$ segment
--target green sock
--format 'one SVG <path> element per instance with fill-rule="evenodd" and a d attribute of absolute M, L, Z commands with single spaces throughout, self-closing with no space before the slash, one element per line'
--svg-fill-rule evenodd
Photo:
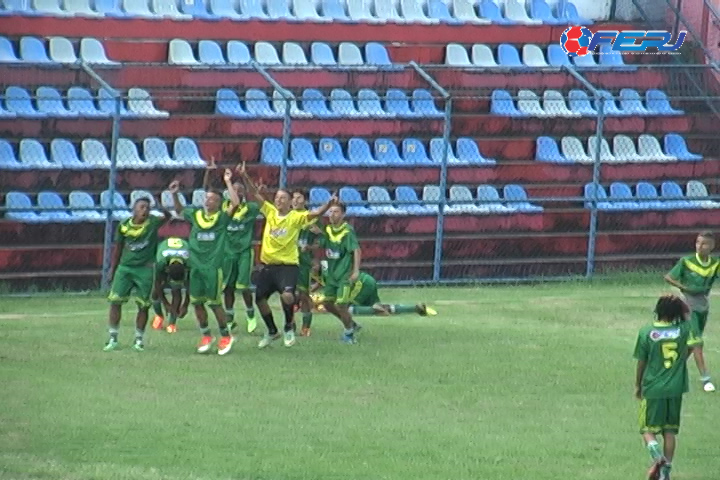
<path fill-rule="evenodd" d="M 159 301 L 153 301 L 152 305 L 155 314 L 162 317 L 163 315 L 162 305 L 161 301 L 157 300 Z"/>
<path fill-rule="evenodd" d="M 657 441 L 651 441 L 647 443 L 647 448 L 653 460 L 656 460 L 662 457 L 662 451 L 661 453 L 660 447 Z"/>
<path fill-rule="evenodd" d="M 302 326 L 305 328 L 310 328 L 312 321 L 312 314 L 313 313 L 309 312 L 307 313 L 303 313 L 302 316 Z"/>
<path fill-rule="evenodd" d="M 670 472 L 672 468 L 672 464 L 669 462 L 667 462 L 662 468 L 661 470 L 665 476 L 669 475 Z"/>
<path fill-rule="evenodd" d="M 372 307 L 351 305 L 350 308 L 350 313 L 353 315 L 360 315 L 358 316 L 367 315 L 374 315 L 376 312 L 374 308 Z"/>
<path fill-rule="evenodd" d="M 393 313 L 416 313 L 417 309 L 415 305 L 390 305 L 390 312 Z"/>
<path fill-rule="evenodd" d="M 225 311 L 228 323 L 233 323 L 234 321 L 234 309 L 230 308 L 232 309 L 226 309 Z"/>
<path fill-rule="evenodd" d="M 253 319 L 255 316 L 255 311 L 253 307 L 249 307 L 251 308 L 246 308 L 246 317 L 249 319 Z"/>
<path fill-rule="evenodd" d="M 174 314 L 170 314 L 169 317 L 169 324 L 173 325 L 175 324 L 177 320 L 177 316 Z"/>

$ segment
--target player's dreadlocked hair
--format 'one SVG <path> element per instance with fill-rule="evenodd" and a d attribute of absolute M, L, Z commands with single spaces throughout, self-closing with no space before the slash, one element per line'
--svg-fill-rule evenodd
<path fill-rule="evenodd" d="M 675 324 L 685 321 L 685 316 L 688 312 L 688 308 L 685 302 L 677 296 L 672 294 L 667 294 L 660 297 L 657 302 L 655 309 L 656 314 L 658 319 L 668 320 Z"/>

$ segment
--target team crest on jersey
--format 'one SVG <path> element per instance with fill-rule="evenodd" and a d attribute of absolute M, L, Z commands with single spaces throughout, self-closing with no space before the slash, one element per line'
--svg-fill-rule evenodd
<path fill-rule="evenodd" d="M 279 227 L 281 228 L 274 228 L 270 230 L 270 235 L 273 237 L 282 237 L 286 235 L 288 231 L 287 232 L 287 228 L 283 227 Z"/>
<path fill-rule="evenodd" d="M 339 259 L 340 257 L 340 253 L 341 252 L 330 249 L 326 249 L 325 254 L 326 258 L 331 259 Z"/>
<path fill-rule="evenodd" d="M 215 233 L 213 232 L 198 232 L 196 237 L 198 241 L 214 241 L 215 239 Z"/>
<path fill-rule="evenodd" d="M 652 330 L 649 335 L 651 340 L 657 342 L 657 341 L 677 339 L 680 335 L 680 329 L 674 329 L 672 330 Z"/>

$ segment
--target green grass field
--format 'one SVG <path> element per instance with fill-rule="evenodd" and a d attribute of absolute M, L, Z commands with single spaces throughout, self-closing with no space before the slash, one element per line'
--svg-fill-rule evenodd
<path fill-rule="evenodd" d="M 107 305 L 100 297 L 0 298 L 0 478 L 64 480 L 159 479 L 225 480 L 424 479 L 522 480 L 595 479 L 628 480 L 643 478 L 649 460 L 637 432 L 637 402 L 633 399 L 634 362 L 631 357 L 637 328 L 652 318 L 652 307 L 663 287 L 659 281 L 627 281 L 586 284 L 385 290 L 384 301 L 413 302 L 423 300 L 436 306 L 441 315 L 431 319 L 414 316 L 363 319 L 364 328 L 355 347 L 339 344 L 340 324 L 326 315 L 316 316 L 314 336 L 289 349 L 277 344 L 265 351 L 256 350 L 257 337 L 243 333 L 229 357 L 195 355 L 194 346 L 199 336 L 192 318 L 181 319 L 177 335 L 149 331 L 144 354 L 129 349 L 135 307 L 126 308 L 121 330 L 122 351 L 103 353 Z M 720 475 L 719 394 L 702 393 L 695 367 L 691 364 L 691 392 L 687 396 L 673 479 L 716 480 Z M 711 318 L 705 344 L 709 365 L 720 377 L 720 319 Z M 720 312 L 720 302 L 714 300 L 711 312 Z"/>

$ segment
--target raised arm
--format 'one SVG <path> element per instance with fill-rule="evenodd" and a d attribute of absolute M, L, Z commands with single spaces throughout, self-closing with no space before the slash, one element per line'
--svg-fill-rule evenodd
<path fill-rule="evenodd" d="M 210 180 L 209 176 L 211 170 L 215 170 L 217 167 L 215 163 L 214 157 L 211 157 L 209 164 L 206 167 L 203 178 L 203 182 L 202 187 L 204 191 L 208 191 L 210 184 Z"/>
<path fill-rule="evenodd" d="M 230 169 L 226 169 L 223 177 L 226 188 L 230 197 L 230 205 L 227 210 L 228 215 L 232 217 L 235 213 L 240 203 L 239 197 L 232 184 L 232 178 L 233 174 Z"/>
<path fill-rule="evenodd" d="M 238 168 L 244 183 L 247 192 L 254 197 L 257 202 L 261 204 L 267 201 L 262 193 L 264 189 L 264 185 L 260 184 L 255 184 L 250 177 L 246 170 L 245 161 Z"/>
<path fill-rule="evenodd" d="M 173 198 L 174 208 L 178 216 L 182 216 L 183 208 L 181 201 L 180 203 L 179 194 L 179 181 L 175 180 L 169 185 L 168 189 L 172 195 Z"/>
<path fill-rule="evenodd" d="M 323 216 L 330 208 L 338 202 L 338 198 L 336 194 L 333 194 L 330 198 L 327 203 L 316 209 L 309 212 L 307 217 L 309 221 L 310 220 Z"/>

